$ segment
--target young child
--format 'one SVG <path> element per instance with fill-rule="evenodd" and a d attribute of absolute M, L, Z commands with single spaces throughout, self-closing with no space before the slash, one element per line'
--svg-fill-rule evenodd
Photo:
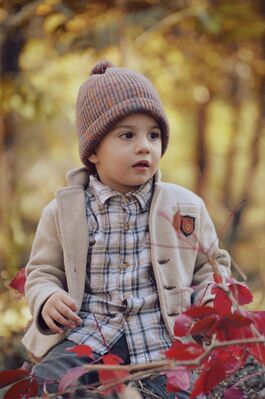
<path fill-rule="evenodd" d="M 168 122 L 157 93 L 149 80 L 140 74 L 124 68 L 115 67 L 106 60 L 97 64 L 79 90 L 76 110 L 81 159 L 85 167 L 72 171 L 68 175 L 69 186 L 57 190 L 56 197 L 44 210 L 40 220 L 27 269 L 26 296 L 35 320 L 23 340 L 24 345 L 38 358 L 45 358 L 34 367 L 35 374 L 43 379 L 58 380 L 71 368 L 88 362 L 88 358 L 81 358 L 66 350 L 77 344 L 88 344 L 97 358 L 109 351 L 121 357 L 125 363 L 144 363 L 159 360 L 164 356 L 160 353 L 171 346 L 175 316 L 195 304 L 209 303 L 212 299 L 211 286 L 213 279 L 213 270 L 208 258 L 214 259 L 219 273 L 225 277 L 230 273 L 229 255 L 218 247 L 218 240 L 213 225 L 202 200 L 190 191 L 177 185 L 161 182 L 158 168 L 160 159 L 168 145 Z M 176 396 L 165 392 L 165 378 L 160 377 L 146 380 L 161 398 L 172 398 Z M 95 381 L 96 373 L 89 373 L 81 380 L 86 383 Z M 187 398 L 188 394 L 182 391 L 183 397 Z"/>

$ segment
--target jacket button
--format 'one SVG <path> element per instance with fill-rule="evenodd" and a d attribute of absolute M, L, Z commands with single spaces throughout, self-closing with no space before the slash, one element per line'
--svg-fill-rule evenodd
<path fill-rule="evenodd" d="M 123 308 L 123 312 L 124 311 L 127 309 L 128 303 L 127 299 L 124 299 L 121 304 Z"/>

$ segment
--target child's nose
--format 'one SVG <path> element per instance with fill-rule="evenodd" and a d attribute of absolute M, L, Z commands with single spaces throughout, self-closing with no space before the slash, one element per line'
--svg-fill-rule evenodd
<path fill-rule="evenodd" d="M 138 140 L 136 144 L 136 152 L 140 152 L 147 153 L 150 151 L 150 144 L 147 138 L 142 138 Z"/>

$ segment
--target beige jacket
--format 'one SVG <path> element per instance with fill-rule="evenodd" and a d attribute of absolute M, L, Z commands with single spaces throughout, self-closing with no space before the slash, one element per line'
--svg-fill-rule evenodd
<path fill-rule="evenodd" d="M 173 328 L 176 315 L 190 307 L 192 302 L 196 304 L 200 303 L 201 298 L 203 303 L 212 298 L 210 291 L 213 271 L 209 261 L 209 255 L 215 259 L 220 273 L 225 276 L 230 275 L 230 259 L 227 252 L 218 248 L 218 241 L 214 227 L 203 202 L 197 195 L 182 187 L 172 184 L 160 182 L 157 174 L 154 194 L 150 209 L 149 222 L 151 249 L 151 257 L 162 314 L 168 331 L 173 335 Z M 41 357 L 68 335 L 47 334 L 38 323 L 41 307 L 51 294 L 65 289 L 74 298 L 79 310 L 81 305 L 84 292 L 88 246 L 88 227 L 85 211 L 84 189 L 87 187 L 89 178 L 86 168 L 82 168 L 69 172 L 68 177 L 69 186 L 59 189 L 56 194 L 56 198 L 44 208 L 37 230 L 27 269 L 26 295 L 34 320 L 22 341 L 26 348 L 37 357 Z M 193 233 L 189 233 L 190 225 L 176 231 L 173 225 L 173 219 L 177 212 L 195 223 L 191 224 L 195 229 Z"/>

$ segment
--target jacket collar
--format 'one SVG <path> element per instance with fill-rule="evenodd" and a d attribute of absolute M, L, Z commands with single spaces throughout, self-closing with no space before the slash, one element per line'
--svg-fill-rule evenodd
<path fill-rule="evenodd" d="M 89 177 L 90 175 L 87 168 L 83 167 L 79 168 L 78 168 L 68 171 L 66 175 L 68 186 L 73 186 L 80 185 L 86 188 L 89 183 Z"/>

